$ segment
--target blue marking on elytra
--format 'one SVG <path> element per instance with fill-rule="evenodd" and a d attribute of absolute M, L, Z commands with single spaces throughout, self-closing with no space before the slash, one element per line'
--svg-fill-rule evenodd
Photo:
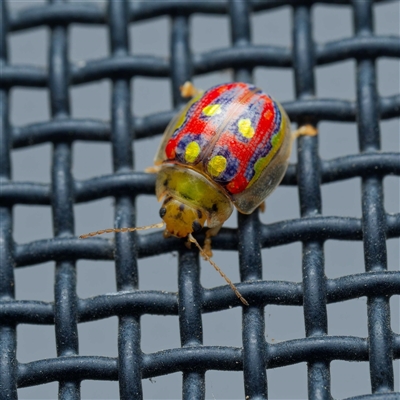
<path fill-rule="evenodd" d="M 211 177 L 216 181 L 222 183 L 228 183 L 235 177 L 239 170 L 240 162 L 237 158 L 233 156 L 231 152 L 227 146 L 216 146 L 213 150 L 212 154 L 208 159 L 206 165 L 206 170 L 208 166 L 208 161 L 212 158 L 219 155 L 224 157 L 227 161 L 227 165 L 224 171 L 217 177 Z"/>
<path fill-rule="evenodd" d="M 185 158 L 185 153 L 187 145 L 191 142 L 197 142 L 199 145 L 201 150 L 200 151 L 199 155 L 193 164 L 194 163 L 198 162 L 201 158 L 202 152 L 204 148 L 207 144 L 207 140 L 205 138 L 202 134 L 188 133 L 181 138 L 176 147 L 175 153 L 178 160 L 184 164 L 187 164 L 188 162 Z"/>

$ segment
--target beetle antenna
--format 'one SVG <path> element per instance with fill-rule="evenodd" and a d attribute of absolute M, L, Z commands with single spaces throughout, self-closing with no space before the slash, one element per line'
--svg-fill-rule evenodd
<path fill-rule="evenodd" d="M 198 242 L 192 235 L 193 234 L 188 234 L 188 238 L 191 243 L 194 243 L 200 252 L 203 258 L 209 262 L 215 269 L 225 280 L 234 292 L 236 295 L 244 305 L 249 306 L 249 304 L 246 300 L 241 294 L 237 288 L 221 269 L 217 265 L 214 261 L 211 260 L 211 259 L 203 249 Z"/>
<path fill-rule="evenodd" d="M 142 230 L 146 230 L 156 228 L 161 228 L 165 225 L 164 221 L 159 223 L 141 227 L 116 228 L 111 228 L 88 233 L 83 235 L 79 236 L 80 239 L 84 239 L 95 236 L 100 235 L 107 233 L 111 233 L 130 232 Z"/>

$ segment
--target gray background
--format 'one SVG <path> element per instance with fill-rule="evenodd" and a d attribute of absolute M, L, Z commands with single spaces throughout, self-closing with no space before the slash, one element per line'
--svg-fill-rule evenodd
<path fill-rule="evenodd" d="M 106 80 L 71 88 L 70 95 L 72 117 L 110 120 L 110 82 Z M 318 97 L 355 100 L 355 62 L 350 60 L 316 68 L 316 91 Z M 130 24 L 131 53 L 168 56 L 170 20 L 166 17 Z M 171 88 L 168 79 L 134 78 L 132 82 L 132 113 L 141 116 L 171 108 Z M 51 144 L 46 144 L 12 151 L 13 180 L 50 183 Z M 367 336 L 367 318 L 366 297 L 328 306 L 329 335 Z M 47 27 L 9 34 L 10 63 L 46 66 L 49 37 Z M 322 186 L 323 215 L 361 216 L 360 178 L 355 178 Z M 285 7 L 252 16 L 253 43 L 291 46 L 291 8 Z M 117 356 L 117 317 L 79 325 L 80 355 Z M 11 123 L 17 126 L 49 120 L 48 93 L 43 89 L 14 88 L 11 92 Z M 14 238 L 19 244 L 52 237 L 51 208 L 21 205 L 14 208 Z M 315 40 L 319 43 L 352 36 L 352 15 L 350 7 L 318 5 L 313 7 Z M 76 142 L 73 148 L 73 174 L 77 180 L 112 173 L 110 144 Z M 196 15 L 191 18 L 191 45 L 194 53 L 230 46 L 229 18 Z M 56 356 L 54 326 L 19 325 L 17 357 L 21 363 Z M 108 56 L 108 32 L 104 26 L 70 26 L 70 60 L 80 62 Z M 203 315 L 205 345 L 241 346 L 241 308 Z M 177 291 L 177 257 L 175 253 L 139 260 L 140 289 Z M 301 243 L 262 250 L 265 279 L 301 281 Z M 16 298 L 53 301 L 53 262 L 16 269 Z M 305 336 L 302 307 L 267 306 L 265 310 L 266 320 L 266 339 L 272 343 Z M 364 271 L 362 242 L 328 241 L 325 245 L 326 275 L 332 278 Z M 83 298 L 115 291 L 115 276 L 112 262 L 82 260 L 77 263 L 78 277 L 78 295 Z M 144 352 L 152 352 L 180 346 L 178 317 L 142 316 L 142 348 Z M 334 361 L 331 365 L 332 395 L 339 398 L 370 392 L 368 364 Z M 306 363 L 267 371 L 270 399 L 302 399 L 307 397 Z M 320 123 L 320 155 L 327 159 L 358 152 L 356 124 L 352 123 Z M 74 206 L 76 235 L 113 226 L 113 198 L 104 199 Z M 254 75 L 256 84 L 278 100 L 285 101 L 294 99 L 293 75 L 291 69 L 257 68 Z M 235 399 L 244 398 L 242 373 L 210 371 L 206 375 L 206 399 Z M 260 218 L 265 223 L 299 217 L 297 188 L 279 187 L 267 201 L 267 210 Z M 144 398 L 172 399 L 181 397 L 181 373 L 143 381 Z M 399 60 L 381 58 L 377 64 L 379 93 L 385 97 L 399 92 Z M 399 2 L 375 5 L 376 34 L 399 34 Z M 82 399 L 118 399 L 118 382 L 83 381 L 82 386 Z M 140 170 L 151 165 L 160 136 L 134 143 L 135 169 Z M 138 200 L 138 226 L 158 222 L 159 205 L 153 196 L 141 196 Z M 399 119 L 381 122 L 382 151 L 397 151 L 399 147 Z M 399 212 L 399 177 L 388 177 L 384 179 L 385 207 L 388 212 Z M 235 283 L 239 280 L 237 253 L 215 251 L 215 260 Z M 21 399 L 48 399 L 57 397 L 57 383 L 18 390 Z M 230 71 L 226 70 L 195 78 L 194 83 L 203 89 L 233 79 Z M 225 284 L 211 266 L 202 261 L 202 283 L 206 288 Z M 387 241 L 389 270 L 399 270 L 399 240 Z M 393 331 L 399 333 L 399 297 L 391 299 Z M 41 5 L 42 1 L 24 1 L 14 0 L 8 3 L 12 9 Z M 236 227 L 237 221 L 235 212 L 225 226 Z M 397 390 L 399 390 L 399 361 L 395 365 Z M 292 163 L 297 159 L 295 149 L 292 155 Z"/>

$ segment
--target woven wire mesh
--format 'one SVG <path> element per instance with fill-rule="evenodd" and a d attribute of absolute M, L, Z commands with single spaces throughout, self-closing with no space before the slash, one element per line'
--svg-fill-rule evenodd
<path fill-rule="evenodd" d="M 357 398 L 380 399 L 400 398 L 394 391 L 394 360 L 400 358 L 400 336 L 390 326 L 390 297 L 400 294 L 400 272 L 387 270 L 387 239 L 400 237 L 400 215 L 385 212 L 383 197 L 383 180 L 386 175 L 400 175 L 399 152 L 380 152 L 380 120 L 400 117 L 400 95 L 379 97 L 376 79 L 376 64 L 379 57 L 400 58 L 400 37 L 374 35 L 373 22 L 373 1 L 322 1 L 351 7 L 354 21 L 354 36 L 316 46 L 312 38 L 312 1 L 245 1 L 215 2 L 141 2 L 111 1 L 104 8 L 94 3 L 69 3 L 56 0 L 47 5 L 10 12 L 2 0 L 0 53 L 1 61 L 1 185 L 0 366 L 0 399 L 17 398 L 17 388 L 59 381 L 59 399 L 79 399 L 81 382 L 85 380 L 118 380 L 120 397 L 124 399 L 142 398 L 142 379 L 183 371 L 182 399 L 205 399 L 205 373 L 209 370 L 242 371 L 246 399 L 267 399 L 268 373 L 271 369 L 307 362 L 308 397 L 312 399 L 331 399 L 330 363 L 335 360 L 369 362 L 370 384 Z M 74 204 L 115 196 L 115 227 L 135 226 L 135 202 L 138 195 L 153 195 L 155 176 L 133 170 L 132 143 L 161 133 L 182 102 L 179 86 L 199 75 L 231 67 L 234 80 L 251 82 L 255 67 L 290 68 L 294 70 L 296 101 L 283 103 L 291 119 L 298 124 L 332 121 L 357 123 L 359 153 L 327 160 L 320 159 L 317 137 L 300 138 L 297 151 L 298 163 L 290 165 L 282 185 L 298 186 L 301 217 L 269 224 L 261 223 L 257 212 L 249 216 L 238 215 L 238 228 L 223 228 L 213 242 L 213 249 L 238 251 L 241 282 L 238 288 L 251 305 L 242 309 L 242 347 L 203 346 L 202 315 L 241 306 L 227 285 L 205 290 L 200 283 L 200 266 L 197 252 L 186 248 L 179 239 L 164 239 L 161 232 L 142 234 L 117 234 L 114 240 L 99 238 L 79 240 L 74 231 Z M 9 33 L 43 25 L 50 27 L 49 69 L 7 63 L 7 38 Z M 131 23 L 166 15 L 171 17 L 170 58 L 131 55 L 129 50 L 128 29 Z M 111 122 L 71 117 L 69 87 L 108 78 L 112 83 Z M 138 76 L 171 78 L 174 110 L 141 117 L 131 115 L 131 79 Z M 315 94 L 315 67 L 348 59 L 356 59 L 357 101 L 318 98 Z M 12 181 L 10 150 L 47 142 L 53 143 L 51 184 Z M 293 48 L 251 44 L 251 15 L 290 5 L 293 17 Z M 68 61 L 68 28 L 73 23 L 106 25 L 109 30 L 110 57 L 73 64 Z M 16 86 L 48 88 L 51 112 L 50 121 L 18 127 L 9 123 L 9 92 Z M 54 302 L 16 300 L 14 294 L 14 268 L 38 264 L 47 261 L 56 261 Z M 193 54 L 189 43 L 190 19 L 195 13 L 225 15 L 230 19 L 232 46 L 211 52 Z M 72 144 L 77 140 L 111 142 L 114 173 L 79 181 L 71 173 Z M 105 318 L 118 315 L 118 357 L 81 356 L 78 350 L 78 324 Z M 321 184 L 362 177 L 362 218 L 322 215 Z M 54 238 L 18 244 L 13 241 L 12 211 L 19 204 L 51 206 L 53 216 Z M 261 249 L 302 242 L 302 282 L 262 280 Z M 79 299 L 76 288 L 76 262 L 81 259 L 115 260 L 117 292 Z M 54 324 L 58 357 L 22 363 L 16 358 L 17 324 Z M 329 335 L 327 305 L 362 297 L 368 298 L 368 337 Z M 178 293 L 141 289 L 138 280 L 138 259 L 178 251 Z M 324 245 L 327 240 L 363 241 L 365 272 L 328 279 L 324 269 Z M 181 347 L 147 354 L 141 350 L 141 318 L 145 315 L 178 315 Z M 303 307 L 306 337 L 275 343 L 266 340 L 264 308 L 270 305 Z"/>

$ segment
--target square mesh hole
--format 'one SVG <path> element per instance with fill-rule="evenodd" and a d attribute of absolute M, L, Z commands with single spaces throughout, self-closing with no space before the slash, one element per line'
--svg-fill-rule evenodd
<path fill-rule="evenodd" d="M 136 140 L 133 145 L 134 161 L 135 159 L 134 166 L 135 164 L 134 170 L 140 172 L 145 172 L 146 168 L 154 166 L 154 159 L 156 155 L 159 146 L 161 142 L 161 131 L 160 134 L 156 136 L 150 137 L 144 139 Z M 153 219 L 158 216 L 158 211 L 161 205 L 157 207 L 157 213 L 152 215 Z M 146 200 L 153 202 L 153 197 L 145 196 Z M 150 195 L 155 195 L 155 186 L 153 191 Z M 154 202 L 158 202 L 154 196 Z"/>
<path fill-rule="evenodd" d="M 331 376 L 332 398 L 346 398 L 362 394 L 366 394 L 370 392 L 369 366 L 367 362 L 348 362 L 339 360 L 331 362 Z"/>
<path fill-rule="evenodd" d="M 41 400 L 56 399 L 58 395 L 58 382 L 51 382 L 51 383 L 35 386 L 27 387 L 18 389 L 18 398 L 21 399 Z"/>
<path fill-rule="evenodd" d="M 319 98 L 337 99 L 344 100 L 354 100 L 356 97 L 355 70 L 355 62 L 352 60 L 348 60 L 343 62 L 332 64 L 319 66 L 316 70 L 316 91 Z"/>
<path fill-rule="evenodd" d="M 306 363 L 301 363 L 299 364 L 291 365 L 279 368 L 270 369 L 267 371 L 268 385 L 268 394 L 271 399 L 279 399 L 292 400 L 307 399 L 307 368 Z"/>
<path fill-rule="evenodd" d="M 218 71 L 199 76 L 193 77 L 192 81 L 193 81 L 194 85 L 201 90 L 207 90 L 212 87 L 218 85 L 229 82 L 233 79 L 231 70 L 225 69 L 227 70 Z"/>
<path fill-rule="evenodd" d="M 398 335 L 400 334 L 400 296 L 398 295 L 393 295 L 395 296 L 391 296 L 390 300 L 391 320 L 391 328 L 394 333 Z"/>
<path fill-rule="evenodd" d="M 134 156 L 135 160 L 134 165 L 135 165 L 134 170 L 139 172 L 145 172 L 145 169 L 154 165 L 154 159 L 161 141 L 161 132 L 157 136 L 145 138 L 134 142 Z M 152 210 L 154 205 L 157 201 L 155 197 L 155 187 L 154 190 L 151 194 L 152 196 L 139 197 L 138 200 L 144 198 L 146 203 L 146 215 Z M 152 217 L 151 222 L 154 218 L 158 218 L 158 211 L 161 205 L 159 204 L 156 209 L 156 213 L 151 215 Z M 149 207 L 149 202 L 151 203 L 151 207 Z M 146 224 L 147 222 L 143 223 Z"/>
<path fill-rule="evenodd" d="M 190 23 L 191 31 L 191 38 L 190 42 L 193 53 L 195 54 L 228 47 L 230 44 L 229 32 L 230 26 L 230 21 L 226 16 L 206 15 L 194 15 L 191 19 Z"/>
<path fill-rule="evenodd" d="M 101 8 L 105 9 L 105 8 L 107 5 L 107 0 L 96 0 L 91 3 L 95 3 L 95 5 L 97 8 Z M 70 3 L 81 3 L 81 0 L 69 0 Z"/>
<path fill-rule="evenodd" d="M 94 26 L 77 24 L 70 27 L 69 32 L 70 45 L 69 48 L 69 55 L 71 62 L 76 63 L 80 68 L 88 61 L 101 59 L 108 56 L 108 35 L 107 28 L 102 26 Z M 97 1 L 90 4 L 91 8 L 100 8 L 100 3 Z"/>
<path fill-rule="evenodd" d="M 263 279 L 270 281 L 277 281 L 302 282 L 302 266 L 301 261 L 302 247 L 301 243 L 297 242 L 291 244 L 264 249 L 262 250 L 263 270 Z"/>
<path fill-rule="evenodd" d="M 38 27 L 24 31 L 13 32 L 8 38 L 9 58 L 10 64 L 15 65 L 19 64 L 45 68 L 47 66 L 49 30 L 45 27 Z M 40 3 L 30 1 L 26 2 L 8 1 L 9 10 L 16 11 L 22 11 L 28 4 L 31 9 L 31 6 Z M 26 6 L 18 10 L 23 3 Z"/>
<path fill-rule="evenodd" d="M 129 36 L 131 51 L 134 55 L 149 55 L 163 57 L 168 57 L 168 52 L 170 40 L 170 36 L 169 32 L 171 23 L 169 18 L 165 16 L 156 18 L 145 21 L 139 21 L 129 26 Z M 152 46 L 148 46 L 150 42 Z"/>
<path fill-rule="evenodd" d="M 35 0 L 35 2 L 33 2 L 29 0 L 19 0 L 21 1 L 12 2 L 8 2 L 8 11 L 17 12 L 24 11 L 28 9 L 39 8 L 47 3 L 46 0 Z"/>
<path fill-rule="evenodd" d="M 89 179 L 111 174 L 113 170 L 111 152 L 111 146 L 107 143 L 81 142 L 75 142 L 73 148 L 73 164 L 72 168 L 74 177 L 76 179 Z M 97 200 L 99 201 L 103 201 L 109 205 L 111 204 L 111 201 Z"/>
<path fill-rule="evenodd" d="M 177 372 L 175 373 L 163 376 L 157 376 L 153 378 L 147 379 L 143 379 L 142 381 L 143 399 L 179 399 L 182 395 L 182 372 Z"/>
<path fill-rule="evenodd" d="M 110 106 L 111 102 L 111 84 L 107 81 L 100 82 L 95 82 L 71 87 L 70 91 L 71 103 L 71 114 L 72 118 L 86 119 L 94 119 L 103 122 L 109 123 L 111 118 L 110 112 L 111 108 Z"/>
<path fill-rule="evenodd" d="M 286 6 L 250 14 L 251 15 L 251 21 L 252 43 L 255 45 L 262 45 L 283 46 L 287 47 L 291 46 L 292 39 L 291 36 L 291 30 L 289 29 L 291 22 L 291 8 Z"/>
<path fill-rule="evenodd" d="M 294 83 L 293 72 L 288 69 L 281 69 L 268 67 L 268 68 L 259 67 L 254 70 L 254 81 L 257 86 L 276 100 L 284 106 L 284 103 L 290 100 L 293 100 L 295 96 L 294 91 Z"/>
<path fill-rule="evenodd" d="M 45 90 L 37 89 L 13 88 L 11 92 L 10 113 L 10 121 L 12 125 L 19 126 L 34 123 L 48 121 L 50 117 L 48 103 L 48 94 Z"/>
<path fill-rule="evenodd" d="M 266 207 L 264 212 L 259 212 L 259 217 L 262 222 L 266 224 L 271 224 L 282 221 L 296 219 L 300 217 L 299 206 L 298 189 L 293 186 L 280 185 L 265 201 L 265 205 Z"/>
<path fill-rule="evenodd" d="M 357 127 L 355 123 L 321 122 L 318 126 L 319 134 L 318 138 L 319 142 L 319 147 L 320 157 L 324 160 L 333 160 L 337 157 L 343 157 L 356 154 L 359 152 L 358 141 Z"/>
<path fill-rule="evenodd" d="M 16 268 L 14 273 L 15 281 L 15 296 L 17 300 L 31 300 L 51 302 L 54 301 L 54 263 L 50 262 L 44 264 L 40 264 L 28 267 Z"/>
<path fill-rule="evenodd" d="M 54 330 L 54 325 L 33 325 L 21 324 L 17 326 L 17 336 L 18 340 L 17 353 L 17 358 L 19 362 L 24 363 L 43 359 L 56 357 L 56 346 Z"/>
<path fill-rule="evenodd" d="M 380 121 L 381 139 L 381 147 L 382 151 L 386 152 L 390 152 L 392 153 L 400 149 L 400 140 L 399 136 L 400 128 L 400 118 L 395 119 L 389 119 Z"/>
<path fill-rule="evenodd" d="M 100 399 L 109 400 L 118 399 L 120 395 L 119 394 L 119 385 L 117 381 L 81 381 L 81 395 L 82 399 Z"/>
<path fill-rule="evenodd" d="M 14 208 L 14 240 L 18 243 L 25 243 L 42 239 L 48 239 L 53 237 L 52 220 L 52 215 L 50 207 L 36 206 L 31 206 L 19 205 Z"/>
<path fill-rule="evenodd" d="M 397 59 L 389 59 L 385 58 L 383 59 L 378 59 L 376 64 L 377 66 L 377 88 L 379 96 L 389 96 L 398 95 L 399 91 L 400 83 L 400 61 Z"/>
<path fill-rule="evenodd" d="M 361 217 L 362 212 L 361 209 L 361 185 L 359 178 L 354 178 L 354 179 L 330 183 L 322 186 L 322 194 L 323 214 L 330 216 L 338 216 Z"/>
<path fill-rule="evenodd" d="M 400 26 L 400 19 L 399 10 L 397 2 L 382 2 L 374 4 L 375 33 L 379 35 L 399 35 L 398 27 Z"/>
<path fill-rule="evenodd" d="M 79 345 L 79 354 L 85 356 L 89 355 L 98 356 L 117 357 L 118 353 L 118 321 L 117 317 L 112 317 L 110 318 L 88 322 L 81 323 L 78 325 Z"/>
<path fill-rule="evenodd" d="M 364 261 L 363 245 L 362 241 L 343 241 L 329 240 L 324 243 L 325 255 L 325 270 L 328 278 L 333 279 L 348 275 L 364 273 L 365 272 Z"/>
<path fill-rule="evenodd" d="M 398 176 L 386 176 L 384 180 L 384 208 L 387 213 L 395 214 L 400 212 L 400 180 Z"/>
<path fill-rule="evenodd" d="M 143 352 L 148 354 L 163 350 L 176 348 L 180 348 L 180 338 L 178 317 L 176 316 L 141 315 L 141 348 Z"/>
<path fill-rule="evenodd" d="M 161 217 L 159 216 L 159 212 L 162 203 L 157 201 L 155 195 L 144 195 L 138 196 L 136 201 L 137 211 L 137 226 L 144 226 L 156 223 L 161 221 Z M 149 233 L 157 231 L 153 229 L 148 231 Z M 139 234 L 146 234 L 147 232 L 142 232 L 144 233 L 139 232 Z"/>
<path fill-rule="evenodd" d="M 12 176 L 15 181 L 21 181 L 26 182 L 26 181 L 49 184 L 51 179 L 51 166 L 52 158 L 51 154 L 52 148 L 50 144 L 46 143 L 38 146 L 29 147 L 17 149 L 11 153 L 12 171 Z"/>
<path fill-rule="evenodd" d="M 163 111 L 169 110 L 172 106 L 170 98 L 171 98 L 171 92 L 170 83 L 166 80 L 145 78 L 137 78 L 131 81 L 132 95 L 133 96 L 131 101 L 133 106 L 133 112 L 135 116 L 139 116 L 141 117 L 146 116 Z M 154 153 L 156 152 L 157 148 L 155 148 Z"/>
<path fill-rule="evenodd" d="M 241 330 L 242 318 L 241 308 L 239 307 L 233 308 L 215 313 L 207 313 L 202 315 L 203 327 L 203 342 L 205 346 L 223 346 L 242 347 L 242 334 Z"/>
<path fill-rule="evenodd" d="M 336 336 L 343 336 L 366 337 L 368 336 L 367 305 L 367 301 L 366 297 L 362 297 L 352 300 L 329 304 L 328 307 L 328 329 L 329 335 Z"/>
<path fill-rule="evenodd" d="M 114 293 L 116 290 L 115 265 L 114 261 L 106 261 L 100 260 L 96 261 L 88 260 L 81 260 L 78 262 L 77 275 L 77 293 L 80 298 L 88 298 L 94 296 L 101 295 L 105 293 Z"/>
<path fill-rule="evenodd" d="M 244 388 L 243 376 L 243 372 L 229 371 L 221 371 L 211 370 L 206 372 L 206 399 L 245 399 Z"/>
<path fill-rule="evenodd" d="M 113 207 L 114 199 L 110 198 L 103 198 L 103 199 L 75 205 L 74 209 L 75 217 L 75 231 L 77 236 L 102 229 L 111 228 L 114 226 L 114 212 Z M 110 234 L 106 234 L 99 238 L 105 239 L 111 239 L 114 237 Z"/>
<path fill-rule="evenodd" d="M 323 43 L 345 38 L 352 36 L 352 11 L 350 7 L 342 7 L 335 5 L 322 5 L 316 4 L 313 8 L 313 16 L 314 34 L 313 32 L 314 41 L 318 43 Z"/>
<path fill-rule="evenodd" d="M 161 255 L 144 258 L 139 261 L 139 286 L 140 290 L 159 290 L 165 292 L 178 292 L 178 283 L 177 270 L 178 256 L 176 252 L 172 252 Z"/>
<path fill-rule="evenodd" d="M 400 249 L 400 239 L 398 238 L 393 238 L 386 241 L 387 250 L 388 270 L 395 271 L 399 271 L 400 269 L 399 259 Z"/>
<path fill-rule="evenodd" d="M 303 338 L 305 335 L 305 331 L 303 309 L 301 306 L 268 305 L 265 309 L 265 329 L 266 341 L 271 344 L 275 344 L 294 339 Z"/>

